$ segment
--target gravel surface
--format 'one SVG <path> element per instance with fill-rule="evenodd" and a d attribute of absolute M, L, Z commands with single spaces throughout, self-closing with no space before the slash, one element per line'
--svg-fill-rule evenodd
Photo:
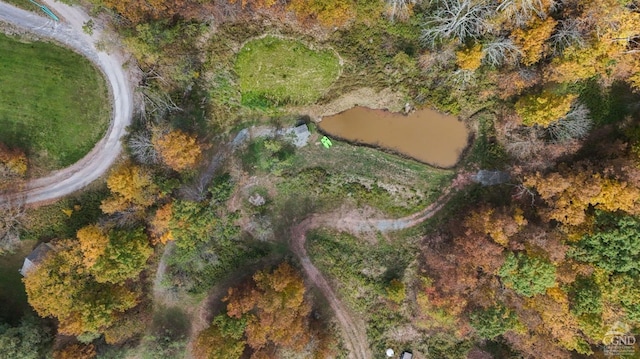
<path fill-rule="evenodd" d="M 100 69 L 107 80 L 113 108 L 112 113 L 112 120 L 106 134 L 86 156 L 71 166 L 51 173 L 45 177 L 30 180 L 20 192 L 7 195 L 16 198 L 22 198 L 26 204 L 45 202 L 65 196 L 84 187 L 104 174 L 115 161 L 122 149 L 120 139 L 126 132 L 126 128 L 131 122 L 133 110 L 133 86 L 123 68 L 123 58 L 120 54 L 99 52 L 93 44 L 101 37 L 102 30 L 95 27 L 92 36 L 82 32 L 82 24 L 91 18 L 81 9 L 49 0 L 43 2 L 61 18 L 61 22 L 56 22 L 51 19 L 15 7 L 0 1 L 0 20 L 30 32 L 41 38 L 50 39 L 72 49 L 86 57 Z M 7 201 L 7 196 L 0 197 L 0 203 Z"/>

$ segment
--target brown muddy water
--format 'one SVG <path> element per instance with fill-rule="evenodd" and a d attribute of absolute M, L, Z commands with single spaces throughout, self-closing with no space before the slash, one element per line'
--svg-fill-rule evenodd
<path fill-rule="evenodd" d="M 402 154 L 428 164 L 444 168 L 455 166 L 468 142 L 469 133 L 464 124 L 455 117 L 427 109 L 415 111 L 407 115 L 362 107 L 355 107 L 341 113 L 323 118 L 319 125 L 320 129 L 329 135 L 351 142 L 379 147 Z"/>

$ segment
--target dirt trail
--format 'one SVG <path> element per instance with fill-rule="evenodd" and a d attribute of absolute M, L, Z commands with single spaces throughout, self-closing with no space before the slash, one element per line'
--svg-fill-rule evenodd
<path fill-rule="evenodd" d="M 377 219 L 367 218 L 357 211 L 353 211 L 345 213 L 337 212 L 312 215 L 299 223 L 291 229 L 291 246 L 293 251 L 298 258 L 308 279 L 322 292 L 334 313 L 342 331 L 346 346 L 349 351 L 349 357 L 357 359 L 368 359 L 374 357 L 370 351 L 365 329 L 365 325 L 362 320 L 354 318 L 344 306 L 324 276 L 313 264 L 308 256 L 305 246 L 306 240 L 306 234 L 309 230 L 320 227 L 329 227 L 354 234 L 377 231 L 384 232 L 394 231 L 412 227 L 435 215 L 449 200 L 453 189 L 460 188 L 469 182 L 467 174 L 460 174 L 434 203 L 421 211 L 405 217 L 394 219 Z"/>
<path fill-rule="evenodd" d="M 60 16 L 62 21 L 58 22 L 15 7 L 0 1 L 0 21 L 8 23 L 43 38 L 53 40 L 70 48 L 86 57 L 100 69 L 107 81 L 113 107 L 112 120 L 106 134 L 85 157 L 69 167 L 53 172 L 46 177 L 30 180 L 20 192 L 9 195 L 13 198 L 24 198 L 25 204 L 44 202 L 62 197 L 84 187 L 104 174 L 115 161 L 121 152 L 120 138 L 126 133 L 126 128 L 131 122 L 133 111 L 133 86 L 122 66 L 125 61 L 122 55 L 114 51 L 110 53 L 99 52 L 93 44 L 102 38 L 103 32 L 100 28 L 95 28 L 91 36 L 83 32 L 82 25 L 91 18 L 82 9 L 51 0 L 45 0 L 46 5 Z M 0 196 L 0 203 L 7 201 L 7 196 Z"/>

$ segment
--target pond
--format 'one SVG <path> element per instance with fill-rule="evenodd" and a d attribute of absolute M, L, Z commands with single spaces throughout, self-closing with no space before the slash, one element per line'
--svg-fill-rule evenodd
<path fill-rule="evenodd" d="M 469 134 L 465 125 L 454 116 L 446 115 L 430 109 L 417 110 L 407 115 L 381 110 L 376 110 L 363 107 L 355 107 L 341 113 L 323 118 L 319 125 L 321 130 L 331 136 L 355 143 L 369 145 L 393 151 L 434 166 L 445 168 L 454 166 L 458 161 L 462 152 L 468 143 Z"/>

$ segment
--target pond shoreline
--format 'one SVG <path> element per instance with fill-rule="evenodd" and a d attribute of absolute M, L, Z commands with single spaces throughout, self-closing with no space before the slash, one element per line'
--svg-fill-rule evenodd
<path fill-rule="evenodd" d="M 315 123 L 321 133 L 328 136 L 354 145 L 365 146 L 381 150 L 438 168 L 449 169 L 456 167 L 467 150 L 473 138 L 473 133 L 457 118 L 428 109 L 413 111 L 408 114 L 381 109 L 373 109 L 365 107 L 357 106 L 334 115 L 324 117 Z M 332 122 L 329 126 L 325 125 L 328 121 Z"/>

